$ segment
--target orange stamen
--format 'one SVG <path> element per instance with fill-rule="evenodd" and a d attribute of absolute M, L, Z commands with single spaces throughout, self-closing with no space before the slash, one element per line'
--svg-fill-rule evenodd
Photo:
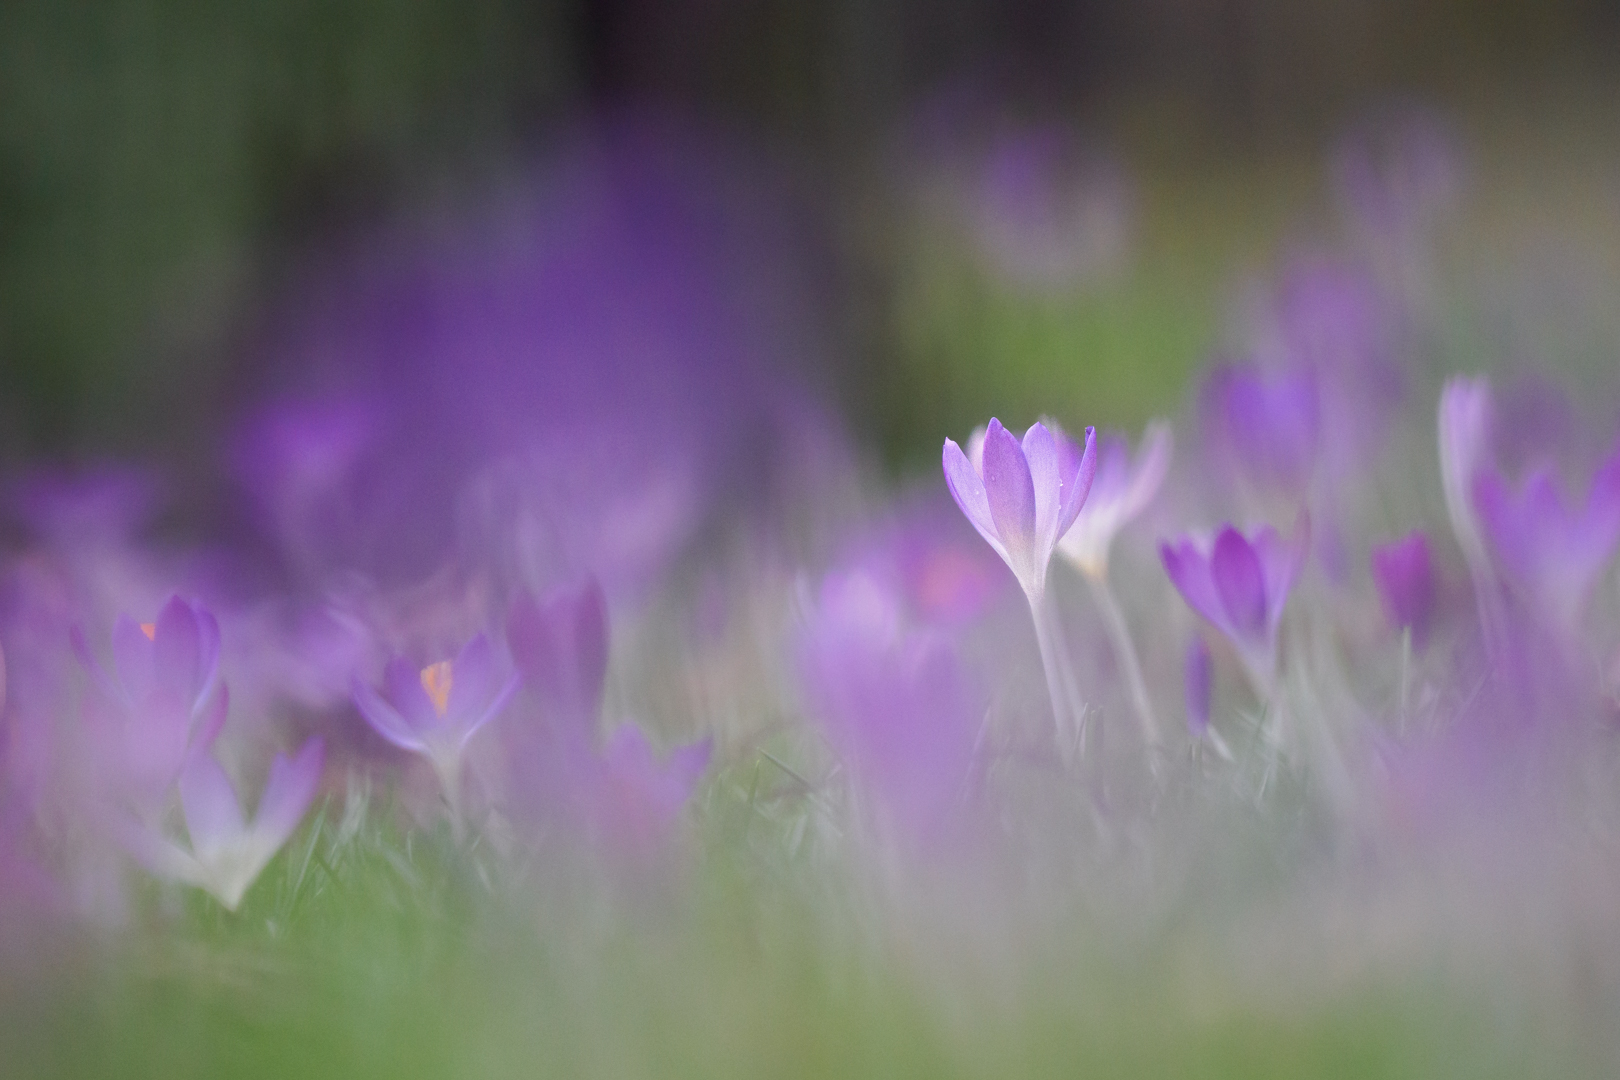
<path fill-rule="evenodd" d="M 421 670 L 420 677 L 422 685 L 433 705 L 437 714 L 442 717 L 446 713 L 453 680 L 452 665 L 451 661 L 446 660 L 431 665 Z"/>
<path fill-rule="evenodd" d="M 143 623 L 138 626 L 143 634 L 150 640 L 155 641 L 155 637 L 156 623 Z"/>

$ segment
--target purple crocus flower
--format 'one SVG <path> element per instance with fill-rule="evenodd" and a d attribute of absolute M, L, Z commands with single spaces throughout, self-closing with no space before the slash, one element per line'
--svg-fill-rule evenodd
<path fill-rule="evenodd" d="M 113 668 L 111 674 L 93 658 L 81 628 L 75 626 L 70 633 L 72 645 L 100 693 L 90 712 L 91 727 L 98 729 L 96 755 L 106 773 L 116 777 L 125 797 L 141 808 L 152 809 L 176 779 L 190 752 L 207 749 L 223 724 L 229 696 L 219 679 L 220 634 L 213 614 L 176 596 L 162 609 L 154 623 L 139 623 L 121 614 L 112 633 Z"/>
<path fill-rule="evenodd" d="M 1253 366 L 1222 365 L 1211 374 L 1202 392 L 1201 405 L 1205 428 L 1214 447 L 1228 458 L 1243 477 L 1265 490 L 1295 498 L 1303 495 L 1314 473 L 1320 449 L 1321 421 L 1317 375 L 1310 367 L 1292 366 L 1269 372 Z"/>
<path fill-rule="evenodd" d="M 141 831 L 132 840 L 133 854 L 154 873 L 207 890 L 228 910 L 235 911 L 249 887 L 298 826 L 316 793 L 324 764 L 324 744 L 318 736 L 310 738 L 291 760 L 277 753 L 251 823 L 244 816 L 235 787 L 211 752 L 192 756 L 179 780 L 181 802 L 190 842 L 189 851 L 163 836 Z"/>
<path fill-rule="evenodd" d="M 680 816 L 711 759 L 712 740 L 706 739 L 676 749 L 660 764 L 640 727 L 629 723 L 618 726 L 599 756 L 594 759 L 588 786 L 582 788 L 588 801 L 583 809 L 597 840 L 615 853 L 637 859 L 651 858 L 666 849 Z"/>
<path fill-rule="evenodd" d="M 1097 468 L 1094 429 L 1087 427 L 1083 451 L 1077 452 L 1067 439 L 1060 440 L 1045 424 L 1037 422 L 1028 429 L 1021 443 L 993 417 L 985 430 L 981 448 L 975 439 L 973 461 L 952 439 L 945 439 L 942 465 L 950 491 L 963 513 L 1012 571 L 1033 605 L 1043 598 L 1047 567 L 1057 542 L 1073 524 L 1087 498 Z"/>
<path fill-rule="evenodd" d="M 433 765 L 452 809 L 456 811 L 463 753 L 469 740 L 481 727 L 501 712 L 519 685 L 518 675 L 507 671 L 487 637 L 481 633 L 470 640 L 454 660 L 439 661 L 419 670 L 407 658 L 395 657 L 384 668 L 384 694 L 357 677 L 352 684 L 353 697 L 362 716 L 378 735 L 397 747 L 425 756 Z"/>
<path fill-rule="evenodd" d="M 606 601 L 601 587 L 593 577 L 580 585 L 556 590 L 537 601 L 525 593 L 513 603 L 506 626 L 508 645 L 527 688 L 538 697 L 550 723 L 578 745 L 589 745 L 601 704 L 609 648 Z"/>
<path fill-rule="evenodd" d="M 881 827 L 908 841 L 925 842 L 947 829 L 960 814 L 971 772 L 975 744 L 984 714 L 952 651 L 938 638 L 903 627 L 900 599 L 867 574 L 858 572 L 830 574 L 822 585 L 819 602 L 798 648 L 798 666 L 811 710 Z"/>
<path fill-rule="evenodd" d="M 1149 423 L 1133 463 L 1124 436 L 1106 435 L 1098 454 L 1094 483 L 1072 526 L 1059 540 L 1059 550 L 1085 574 L 1098 578 L 1106 577 L 1109 551 L 1114 536 L 1152 501 L 1167 474 L 1173 445 L 1172 429 L 1162 420 Z"/>
<path fill-rule="evenodd" d="M 1620 540 L 1620 452 L 1620 448 L 1595 473 L 1583 507 L 1567 505 L 1549 468 L 1535 470 L 1516 493 L 1495 470 L 1480 473 L 1473 484 L 1474 503 L 1498 561 L 1508 581 L 1533 603 L 1541 605 L 1561 629 L 1575 628 L 1593 587 Z"/>
<path fill-rule="evenodd" d="M 1187 730 L 1196 739 L 1202 739 L 1209 730 L 1211 714 L 1214 681 L 1212 659 L 1208 646 L 1201 634 L 1194 634 L 1187 648 L 1184 663 L 1184 690 Z"/>
<path fill-rule="evenodd" d="M 1270 525 L 1260 529 L 1251 540 L 1231 526 L 1224 527 L 1207 550 L 1190 539 L 1160 545 L 1161 557 L 1169 577 L 1190 607 L 1233 642 L 1262 695 L 1269 693 L 1275 672 L 1277 633 L 1286 599 L 1306 559 L 1309 533 L 1303 517 L 1292 538 L 1285 541 Z"/>
<path fill-rule="evenodd" d="M 1398 629 L 1410 630 L 1414 647 L 1422 649 L 1427 640 L 1435 608 L 1437 590 L 1429 543 L 1425 533 L 1418 529 L 1401 540 L 1375 547 L 1371 554 L 1372 573 L 1389 622 Z"/>

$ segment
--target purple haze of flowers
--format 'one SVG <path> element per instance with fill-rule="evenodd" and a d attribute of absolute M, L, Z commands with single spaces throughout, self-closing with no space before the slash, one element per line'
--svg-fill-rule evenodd
<path fill-rule="evenodd" d="M 1489 445 L 1493 412 L 1491 388 L 1486 378 L 1453 377 L 1444 385 L 1438 411 L 1438 446 L 1444 497 L 1452 527 L 1470 570 L 1483 631 L 1489 646 L 1495 651 L 1504 643 L 1507 627 L 1474 499 L 1476 480 L 1489 466 Z"/>
<path fill-rule="evenodd" d="M 1086 501 L 1097 467 L 1094 428 L 1087 427 L 1083 452 L 1066 439 L 1060 439 L 1040 421 L 1030 427 L 1021 443 L 993 417 L 985 430 L 982 444 L 971 461 L 954 440 L 945 439 L 942 464 L 949 489 L 962 512 L 1013 572 L 1033 605 L 1042 599 L 1050 557 L 1059 539 L 1070 529 Z"/>
<path fill-rule="evenodd" d="M 1286 599 L 1305 561 L 1310 533 L 1302 517 L 1293 537 L 1285 541 L 1273 527 L 1264 526 L 1250 539 L 1231 526 L 1223 528 L 1207 551 L 1190 539 L 1160 545 L 1165 571 L 1190 607 L 1233 642 L 1261 693 L 1269 693 L 1275 674 L 1277 634 Z"/>
<path fill-rule="evenodd" d="M 975 742 L 984 716 L 952 651 L 936 637 L 902 627 L 901 600 L 865 573 L 829 574 L 798 648 L 798 667 L 812 712 L 860 791 L 877 813 L 881 827 L 922 843 L 944 831 L 959 817 L 972 770 Z"/>
<path fill-rule="evenodd" d="M 1335 153 L 1332 165 L 1338 196 L 1354 221 L 1371 236 L 1384 240 L 1400 240 L 1422 233 L 1455 207 L 1463 188 L 1462 155 L 1445 123 L 1430 110 L 1412 109 L 1400 114 L 1379 118 L 1349 134 Z"/>
<path fill-rule="evenodd" d="M 1371 552 L 1371 570 L 1388 620 L 1395 629 L 1410 630 L 1414 647 L 1421 649 L 1426 644 L 1435 609 L 1437 590 L 1429 542 L 1425 533 L 1418 529 L 1401 540 L 1376 547 Z"/>
<path fill-rule="evenodd" d="M 1134 463 L 1123 435 L 1105 434 L 1098 454 L 1095 477 L 1089 493 L 1071 528 L 1059 539 L 1059 550 L 1086 574 L 1099 578 L 1106 576 L 1110 548 L 1115 534 L 1145 509 L 1157 493 L 1167 473 L 1173 448 L 1173 437 L 1169 424 L 1158 420 L 1148 424 Z"/>
<path fill-rule="evenodd" d="M 1200 397 L 1205 431 L 1218 452 L 1223 453 L 1245 478 L 1265 490 L 1292 497 L 1302 497 L 1314 473 L 1320 449 L 1321 425 L 1317 374 L 1311 368 L 1298 365 L 1268 372 L 1254 366 L 1221 365 L 1211 374 Z"/>
<path fill-rule="evenodd" d="M 189 851 L 163 836 L 142 831 L 132 840 L 133 854 L 153 873 L 206 890 L 230 911 L 235 911 L 249 887 L 298 826 L 316 793 L 324 764 L 324 743 L 318 736 L 310 738 L 291 760 L 278 753 L 273 761 L 252 822 L 246 820 L 235 788 L 211 752 L 193 755 L 179 778 L 180 798 L 190 842 Z"/>
<path fill-rule="evenodd" d="M 520 684 L 517 673 L 508 673 L 486 635 L 475 635 L 454 660 L 439 661 L 419 670 L 407 658 L 395 657 L 384 668 L 384 694 L 356 676 L 352 685 L 354 700 L 362 716 L 378 735 L 397 747 L 425 756 L 434 767 L 453 810 L 457 808 L 462 757 L 467 743 L 478 730 L 502 711 Z"/>
<path fill-rule="evenodd" d="M 1595 473 L 1583 507 L 1567 505 L 1549 468 L 1535 470 L 1516 493 L 1495 470 L 1481 472 L 1474 481 L 1474 503 L 1504 575 L 1531 603 L 1541 606 L 1560 629 L 1574 630 L 1596 581 L 1611 558 L 1620 539 L 1620 452 L 1619 448 Z"/>
<path fill-rule="evenodd" d="M 590 745 L 600 707 L 608 659 L 607 603 L 600 584 L 593 578 L 576 587 L 557 590 L 538 601 L 524 593 L 514 603 L 508 617 L 506 630 L 509 647 L 527 688 L 539 698 L 554 731 L 579 747 Z"/>
<path fill-rule="evenodd" d="M 597 841 L 616 853 L 638 859 L 651 859 L 667 848 L 670 838 L 712 755 L 712 740 L 706 739 L 673 750 L 665 763 L 659 763 L 639 726 L 625 723 L 616 728 L 600 755 L 592 760 L 592 781 L 584 789 L 588 794 L 584 812 Z"/>
<path fill-rule="evenodd" d="M 175 780 L 188 757 L 209 747 L 223 724 L 229 696 L 219 679 L 220 634 L 213 614 L 176 596 L 162 609 L 155 622 L 140 624 L 121 614 L 112 632 L 113 668 L 111 674 L 93 658 L 81 628 L 71 630 L 72 645 L 100 694 L 90 713 L 91 724 L 98 729 L 96 753 L 100 767 L 120 785 L 122 795 L 141 809 L 151 810 Z"/>

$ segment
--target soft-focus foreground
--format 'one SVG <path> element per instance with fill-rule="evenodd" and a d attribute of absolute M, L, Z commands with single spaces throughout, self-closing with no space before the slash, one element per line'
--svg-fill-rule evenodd
<path fill-rule="evenodd" d="M 1605 306 L 1612 275 L 1483 264 L 1467 236 L 1466 154 L 1432 116 L 1399 114 L 1351 133 L 1330 157 L 1337 226 L 1251 279 L 1187 406 L 1129 433 L 1089 427 L 1084 328 L 1029 414 L 932 434 L 944 466 L 899 489 L 793 372 L 816 335 L 774 197 L 712 151 L 630 129 L 591 138 L 475 214 L 353 243 L 310 273 L 257 344 L 269 375 L 219 448 L 228 510 L 188 534 L 169 507 L 192 505 L 161 476 L 116 465 L 20 477 L 7 491 L 19 541 L 3 554 L 0 780 L 0 1073 L 10 1076 L 1588 1076 L 1620 1064 L 1620 590 L 1620 405 Z M 1131 273 L 1133 199 L 1126 167 L 1043 128 L 918 154 L 894 252 L 898 349 L 917 365 L 1042 326 L 1047 337 L 973 362 L 1032 371 L 1073 310 L 1178 298 Z"/>

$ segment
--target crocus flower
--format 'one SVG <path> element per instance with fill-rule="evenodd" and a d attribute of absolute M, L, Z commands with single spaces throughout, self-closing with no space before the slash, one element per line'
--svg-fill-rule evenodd
<path fill-rule="evenodd" d="M 1252 366 L 1225 365 L 1217 368 L 1206 382 L 1201 398 L 1204 427 L 1216 451 L 1225 455 L 1243 477 L 1264 490 L 1291 497 L 1301 497 L 1313 476 L 1320 450 L 1321 420 L 1317 374 L 1311 368 L 1296 365 L 1269 372 Z"/>
<path fill-rule="evenodd" d="M 1070 529 L 1086 501 L 1097 468 L 1094 429 L 1087 427 L 1084 450 L 1077 453 L 1068 440 L 1059 440 L 1045 424 L 1037 422 L 1026 431 L 1022 444 L 993 417 L 985 430 L 981 448 L 972 462 L 953 439 L 945 439 L 942 465 L 950 491 L 962 512 L 1013 572 L 1032 604 L 1042 599 L 1049 560 L 1058 540 Z"/>
<path fill-rule="evenodd" d="M 1488 465 L 1493 399 L 1488 381 L 1482 378 L 1453 377 L 1443 387 L 1438 415 L 1438 440 L 1443 491 L 1451 524 L 1470 570 L 1484 635 L 1493 650 L 1500 646 L 1507 628 L 1473 498 L 1476 479 Z"/>
<path fill-rule="evenodd" d="M 605 595 L 594 577 L 578 586 L 556 590 L 537 601 L 525 593 L 514 602 L 507 621 L 507 642 L 527 688 L 539 698 L 551 724 L 568 732 L 575 741 L 589 743 L 600 708 L 607 664 L 609 646 Z"/>
<path fill-rule="evenodd" d="M 301 821 L 316 792 L 324 762 L 324 744 L 318 736 L 310 738 L 291 760 L 280 754 L 275 757 L 252 821 L 246 821 L 235 787 L 211 752 L 192 756 L 179 780 L 181 802 L 190 842 L 189 850 L 153 833 L 138 833 L 133 842 L 134 855 L 155 874 L 205 889 L 230 911 L 237 909 L 245 893 Z"/>
<path fill-rule="evenodd" d="M 357 677 L 352 684 L 354 700 L 362 716 L 377 734 L 393 745 L 427 757 L 437 773 L 452 808 L 456 809 L 463 752 L 468 741 L 481 727 L 500 713 L 520 684 L 517 674 L 506 674 L 492 644 L 482 633 L 471 639 L 454 660 L 439 661 L 419 670 L 406 658 L 396 657 L 384 667 L 384 695 Z"/>
<path fill-rule="evenodd" d="M 1114 536 L 1153 500 L 1168 470 L 1173 443 L 1171 428 L 1163 420 L 1149 423 L 1134 463 L 1131 459 L 1123 436 L 1105 435 L 1097 459 L 1096 475 L 1090 491 L 1072 526 L 1059 540 L 1059 550 L 1081 571 L 1091 577 L 1106 577 L 1109 551 Z"/>
<path fill-rule="evenodd" d="M 868 574 L 858 572 L 829 574 L 798 647 L 798 666 L 810 709 L 880 827 L 903 841 L 924 843 L 948 830 L 963 806 L 984 711 L 952 650 L 940 639 L 904 626 L 901 599 Z"/>
<path fill-rule="evenodd" d="M 652 857 L 664 849 L 712 754 L 712 740 L 706 739 L 676 749 L 660 764 L 640 727 L 627 723 L 617 727 L 591 769 L 585 812 L 598 841 L 619 854 L 639 858 Z"/>
<path fill-rule="evenodd" d="M 1375 547 L 1371 554 L 1372 573 L 1390 624 L 1396 628 L 1410 630 L 1414 647 L 1421 649 L 1427 641 L 1436 602 L 1436 585 L 1428 539 L 1424 532 L 1417 530 L 1401 540 Z"/>
<path fill-rule="evenodd" d="M 1168 576 L 1191 608 L 1233 642 L 1262 695 L 1269 692 L 1275 671 L 1277 634 L 1285 602 L 1307 554 L 1308 532 L 1303 517 L 1292 538 L 1285 540 L 1271 526 L 1262 527 L 1251 540 L 1231 526 L 1224 527 L 1207 550 L 1190 539 L 1161 545 L 1160 553 Z"/>
<path fill-rule="evenodd" d="M 99 708 L 92 708 L 91 724 L 99 729 L 97 753 L 105 769 L 116 776 L 126 798 L 149 810 L 176 779 L 190 751 L 208 747 L 226 718 L 228 695 L 218 677 L 220 634 L 214 615 L 175 596 L 162 609 L 155 622 L 141 624 L 121 614 L 112 633 L 113 669 L 110 674 L 92 656 L 82 630 L 75 625 L 70 634 L 72 645 L 100 692 Z"/>
<path fill-rule="evenodd" d="M 1477 475 L 1474 485 L 1474 503 L 1497 558 L 1509 582 L 1552 616 L 1558 626 L 1568 629 L 1575 627 L 1595 583 L 1620 541 L 1620 449 L 1594 475 L 1584 506 L 1567 506 L 1549 469 L 1535 470 L 1516 493 L 1494 469 Z"/>

